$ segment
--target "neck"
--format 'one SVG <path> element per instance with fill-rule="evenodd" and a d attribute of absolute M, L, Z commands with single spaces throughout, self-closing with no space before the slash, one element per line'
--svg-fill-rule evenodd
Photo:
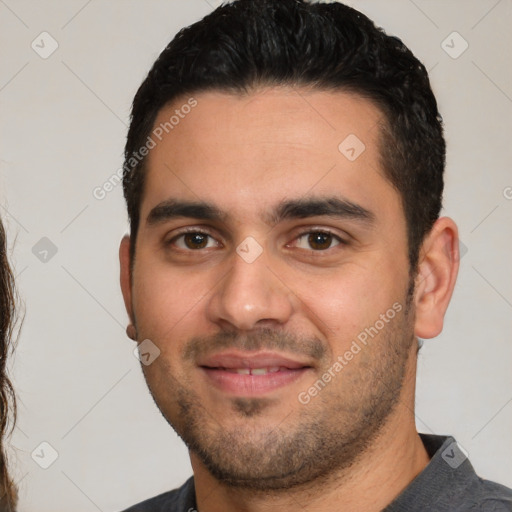
<path fill-rule="evenodd" d="M 300 504 L 300 509 L 306 512 L 332 512 L 340 510 L 359 512 L 377 512 L 389 505 L 426 466 L 430 460 L 416 429 L 414 419 L 415 363 L 408 368 L 399 402 L 374 441 L 348 469 L 331 474 L 321 482 L 314 482 L 285 491 L 269 493 L 229 487 L 215 480 L 195 454 L 191 452 L 191 459 L 194 475 L 196 498 L 199 511 L 218 512 L 259 512 L 277 508 L 284 512 L 295 512 Z"/>

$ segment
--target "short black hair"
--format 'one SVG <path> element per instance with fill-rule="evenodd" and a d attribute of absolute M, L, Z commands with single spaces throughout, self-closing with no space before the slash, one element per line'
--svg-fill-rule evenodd
<path fill-rule="evenodd" d="M 389 36 L 362 13 L 341 3 L 321 3 L 304 0 L 238 0 L 221 6 L 198 22 L 181 30 L 158 57 L 135 96 L 125 151 L 123 185 L 131 229 L 131 259 L 133 264 L 145 175 L 145 158 L 140 157 L 139 150 L 146 144 L 160 109 L 179 97 L 214 90 L 243 95 L 260 86 L 305 86 L 322 90 L 351 92 L 372 101 L 384 114 L 380 129 L 381 163 L 386 177 L 400 194 L 407 225 L 409 259 L 412 273 L 416 270 L 421 243 L 439 216 L 442 205 L 443 179 L 446 152 L 442 122 L 425 67 L 397 37 Z"/>

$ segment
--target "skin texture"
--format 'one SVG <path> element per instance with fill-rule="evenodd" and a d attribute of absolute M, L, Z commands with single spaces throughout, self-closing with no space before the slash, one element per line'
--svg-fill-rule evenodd
<path fill-rule="evenodd" d="M 378 146 L 380 111 L 371 103 L 352 94 L 282 87 L 258 89 L 244 96 L 212 92 L 196 94 L 198 105 L 149 153 L 134 267 L 130 276 L 129 238 L 122 239 L 120 250 L 121 284 L 127 310 L 139 341 L 150 339 L 160 350 L 159 358 L 143 369 L 148 386 L 163 415 L 189 446 L 200 510 L 262 510 L 270 506 L 286 510 L 333 510 L 382 510 L 429 462 L 413 422 L 417 337 L 430 338 L 439 334 L 458 270 L 457 227 L 449 218 L 439 219 L 423 245 L 413 296 L 408 298 L 411 282 L 407 253 L 406 225 L 399 195 L 382 174 Z M 264 394 L 248 397 L 218 390 L 198 364 L 202 359 L 225 349 L 276 351 L 311 367 L 294 382 Z M 358 218 L 321 215 L 277 220 L 270 215 L 283 200 L 342 198 L 371 212 L 372 222 Z M 223 212 L 222 220 L 181 217 L 147 223 L 148 214 L 158 205 L 169 199 L 210 203 Z M 395 304 L 399 310 L 378 331 L 306 405 L 297 398 L 315 384 L 351 346 L 364 329 L 374 325 Z M 365 150 L 352 162 L 338 150 L 339 144 L 353 133 L 364 143 Z M 263 252 L 249 264 L 236 250 L 247 237 L 252 237 Z M 165 122 L 186 97 L 161 110 L 155 125 Z M 181 236 L 184 228 L 205 233 L 210 237 Z M 333 233 L 311 239 L 309 233 Z"/>

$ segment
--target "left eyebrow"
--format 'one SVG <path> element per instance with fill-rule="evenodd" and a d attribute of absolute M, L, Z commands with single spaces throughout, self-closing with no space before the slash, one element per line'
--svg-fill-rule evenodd
<path fill-rule="evenodd" d="M 355 220 L 364 224 L 373 225 L 376 220 L 375 214 L 362 206 L 345 199 L 337 197 L 323 197 L 321 198 L 309 198 L 294 200 L 286 200 L 281 202 L 267 217 L 268 223 L 274 225 L 284 220 L 297 219 L 301 219 L 318 216 L 327 216 L 342 219 L 348 219 Z"/>

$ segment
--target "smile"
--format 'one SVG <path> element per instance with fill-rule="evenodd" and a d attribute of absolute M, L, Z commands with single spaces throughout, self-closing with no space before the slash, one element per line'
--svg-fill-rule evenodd
<path fill-rule="evenodd" d="M 274 366 L 275 367 L 257 368 L 215 368 L 222 370 L 232 373 L 236 373 L 242 375 L 265 375 L 269 373 L 274 373 L 278 372 L 282 370 L 288 370 L 284 367 Z"/>
<path fill-rule="evenodd" d="M 210 387 L 232 396 L 260 396 L 277 390 L 291 384 L 303 376 L 308 370 L 312 370 L 311 362 L 298 360 L 288 354 L 264 351 L 260 352 L 252 352 L 233 350 L 210 355 L 197 361 L 199 367 L 205 376 Z"/>

